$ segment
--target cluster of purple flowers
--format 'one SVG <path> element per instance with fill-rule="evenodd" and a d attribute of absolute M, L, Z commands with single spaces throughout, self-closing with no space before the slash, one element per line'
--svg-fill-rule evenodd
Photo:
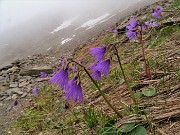
<path fill-rule="evenodd" d="M 76 102 L 76 101 L 79 102 L 83 102 L 83 98 L 82 87 L 81 87 L 79 78 L 77 76 L 72 79 L 69 82 L 69 77 L 68 73 L 72 70 L 74 71 L 78 71 L 78 68 L 74 66 L 71 68 L 73 69 L 71 69 L 66 66 L 65 67 L 65 63 L 63 59 L 61 59 L 61 64 L 63 65 L 62 69 L 61 69 L 52 76 L 49 81 L 50 84 L 56 84 L 61 88 L 62 88 L 65 93 L 65 99 L 67 100 L 71 98 L 72 98 L 72 100 Z"/>
<path fill-rule="evenodd" d="M 135 30 L 138 25 L 137 21 L 133 18 L 131 18 L 130 21 L 129 25 L 126 26 L 127 32 L 126 34 L 129 39 L 131 40 L 135 40 L 135 39 L 137 35 L 137 34 L 136 30 Z"/>
<path fill-rule="evenodd" d="M 103 75 L 107 76 L 109 72 L 110 68 L 110 59 L 103 60 L 104 54 L 105 56 L 106 48 L 104 45 L 103 47 L 99 47 L 91 48 L 89 50 L 91 55 L 93 55 L 94 59 L 95 57 L 96 62 L 92 63 L 89 68 L 93 71 L 92 76 L 91 74 L 92 78 L 93 78 L 97 80 L 101 80 L 101 78 L 102 80 L 101 75 Z"/>
<path fill-rule="evenodd" d="M 137 34 L 137 30 L 144 31 L 145 29 L 145 28 L 153 26 L 156 27 L 158 26 L 158 23 L 156 22 L 145 22 L 144 24 L 140 24 L 134 19 L 136 18 L 132 18 L 131 17 L 130 22 L 126 27 L 126 31 L 127 29 L 126 35 L 129 39 L 130 40 L 135 40 L 137 36 L 138 32 Z M 161 13 L 163 10 L 163 8 L 162 7 L 158 7 L 154 13 L 152 13 L 152 17 L 153 16 L 157 18 L 160 18 Z"/>
<path fill-rule="evenodd" d="M 160 18 L 161 17 L 161 13 L 163 10 L 163 8 L 161 6 L 157 8 L 152 14 L 152 16 L 154 16 L 156 18 Z"/>

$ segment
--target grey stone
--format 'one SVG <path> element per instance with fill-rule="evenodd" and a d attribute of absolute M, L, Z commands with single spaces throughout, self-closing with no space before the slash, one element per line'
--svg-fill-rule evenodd
<path fill-rule="evenodd" d="M 49 78 L 37 78 L 36 77 L 35 82 L 40 82 L 49 80 Z"/>
<path fill-rule="evenodd" d="M 4 80 L 4 77 L 0 76 L 0 81 Z"/>
<path fill-rule="evenodd" d="M 1 87 L 2 90 L 6 90 L 9 89 L 10 84 L 8 83 L 3 83 Z"/>
<path fill-rule="evenodd" d="M 22 62 L 18 59 L 14 61 L 10 64 L 17 65 L 18 65 Z"/>
<path fill-rule="evenodd" d="M 28 94 L 32 89 L 32 85 L 31 84 L 24 87 L 26 88 L 24 89 Z"/>
<path fill-rule="evenodd" d="M 32 78 L 31 76 L 26 76 L 26 78 L 29 82 Z"/>
<path fill-rule="evenodd" d="M 25 86 L 29 84 L 29 82 L 21 82 L 23 83 L 19 83 L 19 86 L 20 88 Z"/>
<path fill-rule="evenodd" d="M 12 109 L 12 105 L 9 105 L 6 110 L 6 111 L 10 111 Z"/>
<path fill-rule="evenodd" d="M 13 73 L 8 75 L 10 76 L 9 77 L 11 81 L 18 81 L 18 75 Z"/>
<path fill-rule="evenodd" d="M 20 98 L 23 98 L 27 96 L 29 94 L 26 92 L 24 92 L 21 96 Z"/>
<path fill-rule="evenodd" d="M 52 74 L 53 72 L 52 68 L 48 66 L 43 66 L 45 67 L 36 67 L 29 69 L 21 69 L 20 74 L 22 76 L 29 76 L 40 75 L 40 72 L 44 72 L 48 74 Z"/>
<path fill-rule="evenodd" d="M 10 64 L 0 69 L 0 71 L 9 69 L 9 68 L 13 67 L 13 64 Z"/>
<path fill-rule="evenodd" d="M 0 97 L 0 101 L 2 101 L 6 98 L 8 97 L 6 96 L 2 96 L 4 97 Z"/>
<path fill-rule="evenodd" d="M 27 82 L 27 79 L 23 78 L 21 78 L 20 80 L 19 78 L 19 83 L 23 82 Z"/>
<path fill-rule="evenodd" d="M 12 97 L 12 99 L 17 99 L 18 97 L 18 95 L 17 94 L 13 94 Z"/>
<path fill-rule="evenodd" d="M 21 95 L 24 93 L 18 88 L 14 88 L 10 89 L 6 91 L 7 95 L 12 96 L 12 94 L 16 94 Z"/>
<path fill-rule="evenodd" d="M 17 71 L 18 67 L 13 67 L 9 69 L 5 72 L 8 74 L 9 73 L 15 73 L 13 72 Z"/>
<path fill-rule="evenodd" d="M 6 96 L 7 94 L 3 92 L 4 93 L 0 93 L 0 97 Z"/>
<path fill-rule="evenodd" d="M 18 83 L 17 82 L 15 83 L 11 83 L 9 87 L 11 88 L 15 88 L 18 87 Z"/>
<path fill-rule="evenodd" d="M 10 81 L 9 75 L 6 75 L 4 81 L 5 79 L 6 83 L 9 83 Z"/>
<path fill-rule="evenodd" d="M 12 99 L 11 96 L 6 98 L 5 97 L 4 101 L 8 101 Z"/>

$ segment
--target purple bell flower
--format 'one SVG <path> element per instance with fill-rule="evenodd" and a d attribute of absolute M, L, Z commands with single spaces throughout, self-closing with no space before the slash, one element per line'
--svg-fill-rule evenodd
<path fill-rule="evenodd" d="M 107 76 L 109 74 L 110 66 L 110 60 L 109 59 L 107 60 L 102 60 L 97 63 L 97 66 L 94 67 L 94 71 L 96 71 L 96 70 L 100 72 L 102 74 Z"/>
<path fill-rule="evenodd" d="M 18 101 L 16 99 L 13 103 L 13 107 L 18 105 Z"/>
<path fill-rule="evenodd" d="M 156 22 L 152 22 L 152 24 L 155 28 L 156 27 L 160 25 Z"/>
<path fill-rule="evenodd" d="M 134 19 L 136 18 L 131 18 L 130 21 L 129 25 L 126 26 L 127 32 L 126 31 L 126 36 L 131 40 L 135 40 L 135 39 L 137 35 L 137 34 L 134 30 L 134 28 L 138 26 L 138 24 L 136 20 Z"/>
<path fill-rule="evenodd" d="M 118 29 L 114 29 L 113 32 L 117 34 L 119 34 L 119 30 Z"/>
<path fill-rule="evenodd" d="M 135 40 L 135 39 L 137 35 L 137 33 L 133 31 L 128 31 L 127 30 L 126 35 L 130 40 Z"/>
<path fill-rule="evenodd" d="M 151 22 L 145 22 L 145 24 L 144 22 L 145 26 L 148 26 L 146 27 L 151 26 Z"/>
<path fill-rule="evenodd" d="M 105 45 L 104 47 L 99 47 L 91 48 L 89 49 L 91 56 L 92 54 L 95 58 L 97 62 L 98 61 L 102 60 L 102 59 L 104 56 L 106 49 Z"/>
<path fill-rule="evenodd" d="M 50 80 L 49 81 L 50 84 L 58 84 L 60 88 L 63 88 L 61 89 L 66 90 L 68 83 L 68 74 L 67 70 L 61 69 L 63 70 L 61 70 L 54 74 Z"/>
<path fill-rule="evenodd" d="M 35 95 L 39 94 L 38 93 L 38 88 L 37 90 L 36 86 L 32 89 L 32 93 Z"/>
<path fill-rule="evenodd" d="M 154 16 L 156 18 L 160 18 L 161 17 L 161 13 L 163 10 L 163 8 L 161 6 L 157 8 L 152 14 L 152 16 Z"/>
<path fill-rule="evenodd" d="M 47 76 L 48 75 L 44 72 L 40 72 L 40 76 L 43 78 L 46 78 Z"/>
<path fill-rule="evenodd" d="M 146 27 L 154 26 L 155 27 L 159 26 L 157 22 L 146 22 L 144 23 Z"/>
<path fill-rule="evenodd" d="M 134 19 L 136 18 L 131 18 L 130 20 L 130 24 L 132 28 L 135 28 L 138 24 L 136 20 Z"/>
<path fill-rule="evenodd" d="M 101 80 L 102 79 L 101 76 L 101 72 L 97 70 L 94 70 L 91 76 L 92 76 L 93 79 L 97 80 Z"/>
<path fill-rule="evenodd" d="M 73 84 L 74 83 L 75 83 L 78 78 L 77 76 L 73 78 L 68 82 L 68 85 L 66 91 L 67 93 L 68 91 L 71 87 Z"/>
<path fill-rule="evenodd" d="M 96 62 L 92 63 L 89 67 L 89 69 L 94 70 L 94 69 L 97 65 L 98 62 Z"/>
<path fill-rule="evenodd" d="M 69 91 L 66 92 L 65 100 L 66 99 L 67 100 L 71 98 L 72 98 L 73 101 L 78 102 L 83 102 L 83 98 L 82 87 L 81 88 L 80 84 L 76 84 L 75 82 L 73 83 L 72 84 L 69 90 Z"/>

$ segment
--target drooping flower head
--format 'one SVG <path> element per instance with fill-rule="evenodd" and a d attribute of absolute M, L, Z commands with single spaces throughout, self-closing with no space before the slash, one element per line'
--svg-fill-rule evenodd
<path fill-rule="evenodd" d="M 91 76 L 92 76 L 93 79 L 97 80 L 101 80 L 102 79 L 101 76 L 101 72 L 97 70 L 94 70 Z"/>
<path fill-rule="evenodd" d="M 61 89 L 65 90 L 68 84 L 68 74 L 67 70 L 69 69 L 63 69 L 54 74 L 50 80 L 49 81 L 50 84 L 58 84 L 60 88 L 63 88 Z"/>
<path fill-rule="evenodd" d="M 119 34 L 119 28 L 118 30 L 117 28 L 113 30 L 114 33 Z"/>
<path fill-rule="evenodd" d="M 32 92 L 35 96 L 36 95 L 38 94 L 38 90 L 36 86 L 34 86 L 33 90 L 32 88 Z"/>
<path fill-rule="evenodd" d="M 40 72 L 40 76 L 43 78 L 46 78 L 47 76 L 48 75 L 44 72 Z"/>
<path fill-rule="evenodd" d="M 98 62 L 95 62 L 93 63 L 89 66 L 90 71 L 91 70 L 95 70 L 93 69 L 97 66 Z"/>
<path fill-rule="evenodd" d="M 155 27 L 159 26 L 157 22 L 146 22 L 144 23 L 146 27 L 154 26 Z"/>
<path fill-rule="evenodd" d="M 128 31 L 127 30 L 126 35 L 129 39 L 130 40 L 135 40 L 137 35 L 137 33 L 133 31 Z"/>
<path fill-rule="evenodd" d="M 138 24 L 136 20 L 134 19 L 136 18 L 131 18 L 129 23 L 126 27 L 126 28 L 128 31 L 132 31 L 137 25 L 138 27 Z"/>
<path fill-rule="evenodd" d="M 70 88 L 73 84 L 74 83 L 77 81 L 78 77 L 77 76 L 73 78 L 68 82 L 68 87 Z"/>
<path fill-rule="evenodd" d="M 18 105 L 18 101 L 16 100 L 15 100 L 12 105 L 13 107 Z"/>
<path fill-rule="evenodd" d="M 77 77 L 73 78 L 71 81 L 70 80 L 68 84 L 69 90 L 66 91 L 66 94 L 65 99 L 67 100 L 71 98 L 72 98 L 73 101 L 78 102 L 83 102 L 83 97 L 82 88 L 80 84 L 77 80 Z"/>
<path fill-rule="evenodd" d="M 161 17 L 161 13 L 163 10 L 163 8 L 161 6 L 157 8 L 152 14 L 152 16 L 154 16 L 156 18 L 160 18 Z"/>
<path fill-rule="evenodd" d="M 138 24 L 135 18 L 131 18 L 130 20 L 130 24 L 132 28 L 136 27 Z"/>
<path fill-rule="evenodd" d="M 155 28 L 156 27 L 160 25 L 156 22 L 152 22 L 152 24 Z"/>
<path fill-rule="evenodd" d="M 136 22 L 135 18 L 131 18 L 129 23 L 126 27 L 126 31 L 127 29 L 126 35 L 129 39 L 130 40 L 135 40 L 135 39 L 137 35 L 137 31 L 136 33 L 135 29 L 138 25 L 137 20 Z"/>
<path fill-rule="evenodd" d="M 92 54 L 95 58 L 97 62 L 98 61 L 102 60 L 102 59 L 104 56 L 106 49 L 106 48 L 104 45 L 103 47 L 99 47 L 91 48 L 89 49 L 91 56 Z"/>
<path fill-rule="evenodd" d="M 94 67 L 94 70 L 96 70 L 100 72 L 102 74 L 107 76 L 109 74 L 110 68 L 110 60 L 108 59 L 106 60 L 102 60 L 97 63 L 97 66 Z"/>
<path fill-rule="evenodd" d="M 78 65 L 79 63 L 81 66 L 82 62 L 83 61 L 78 61 Z"/>

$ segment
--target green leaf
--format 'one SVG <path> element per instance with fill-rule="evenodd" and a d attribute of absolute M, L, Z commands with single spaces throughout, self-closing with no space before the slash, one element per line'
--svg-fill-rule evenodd
<path fill-rule="evenodd" d="M 137 83 L 131 83 L 130 86 L 132 89 L 136 89 L 138 85 Z"/>
<path fill-rule="evenodd" d="M 156 88 L 152 86 L 147 89 L 143 89 L 142 91 L 142 94 L 147 97 L 150 97 L 155 95 L 156 93 Z"/>
<path fill-rule="evenodd" d="M 134 93 L 134 95 L 136 99 L 140 99 L 142 95 L 142 93 L 141 92 L 138 92 Z"/>
<path fill-rule="evenodd" d="M 106 127 L 102 128 L 99 132 L 98 135 L 118 135 L 118 134 L 115 128 L 111 127 Z"/>
<path fill-rule="evenodd" d="M 146 129 L 142 126 L 139 126 L 137 127 L 127 134 L 130 135 L 147 135 L 147 133 Z"/>
<path fill-rule="evenodd" d="M 61 112 L 65 110 L 65 104 L 61 103 L 63 104 L 60 104 L 59 108 L 56 110 L 59 112 Z"/>
<path fill-rule="evenodd" d="M 121 126 L 120 127 L 118 130 L 118 132 L 125 133 L 132 131 L 136 126 L 135 123 L 128 123 L 124 124 Z"/>

